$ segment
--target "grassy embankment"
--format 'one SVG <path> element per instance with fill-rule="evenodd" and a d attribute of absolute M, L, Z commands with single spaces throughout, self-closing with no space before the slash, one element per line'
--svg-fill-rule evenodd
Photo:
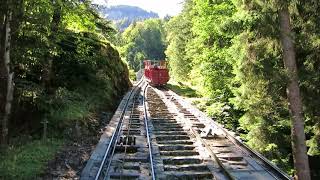
<path fill-rule="evenodd" d="M 200 97 L 200 96 L 195 89 L 194 89 L 187 85 L 180 82 L 177 82 L 170 80 L 166 86 L 167 87 L 179 95 L 187 98 L 196 98 Z"/>
<path fill-rule="evenodd" d="M 11 145 L 5 152 L 1 152 L 0 161 L 0 179 L 36 179 L 44 170 L 46 164 L 49 160 L 53 158 L 56 152 L 63 145 L 63 141 L 59 139 L 49 139 L 45 141 L 35 140 L 24 140 L 29 143 Z"/>

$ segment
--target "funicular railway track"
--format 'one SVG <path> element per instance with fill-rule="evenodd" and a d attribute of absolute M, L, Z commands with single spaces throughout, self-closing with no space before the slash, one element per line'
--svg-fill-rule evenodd
<path fill-rule="evenodd" d="M 144 117 L 143 98 L 143 94 L 141 94 L 141 89 L 143 88 L 144 82 L 141 81 L 131 92 L 126 102 L 126 104 L 119 121 L 109 143 L 103 159 L 99 167 L 99 169 L 94 179 L 98 180 L 103 179 L 154 179 L 153 174 L 148 172 L 153 169 L 151 165 L 152 159 L 150 149 L 148 145 L 149 141 L 149 137 L 146 129 L 147 125 L 146 119 Z"/>
<path fill-rule="evenodd" d="M 158 152 L 155 158 L 160 162 L 157 167 L 158 177 L 160 179 L 215 179 L 213 171 L 216 170 L 215 164 L 210 160 L 196 143 L 194 137 L 183 127 L 182 122 L 179 121 L 176 113 L 170 111 L 159 95 L 150 87 L 147 94 L 148 109 L 150 118 L 149 119 L 152 125 L 152 132 L 153 146 Z M 219 169 L 217 173 L 219 175 Z M 220 176 L 222 179 L 221 173 Z"/>
<path fill-rule="evenodd" d="M 188 103 L 171 91 L 166 89 L 156 90 L 159 97 L 166 103 L 167 107 L 178 114 L 191 134 L 196 137 L 196 139 L 200 141 L 202 146 L 208 151 L 205 152 L 210 155 L 214 162 L 218 164 L 219 168 L 223 173 L 227 179 L 290 179 L 292 178 L 275 166 L 265 158 L 258 153 L 252 150 L 235 138 L 218 124 L 207 117 L 197 109 L 194 108 Z M 220 174 L 214 173 L 215 177 L 219 179 L 223 177 L 218 175 Z M 211 134 L 207 132 L 211 130 Z"/>
<path fill-rule="evenodd" d="M 164 89 L 159 89 L 149 86 L 142 81 L 132 90 L 126 101 L 125 106 L 107 147 L 102 160 L 98 167 L 98 171 L 93 178 L 80 178 L 84 179 L 164 179 L 168 180 L 175 179 L 289 179 L 291 178 L 269 162 L 258 154 L 237 142 L 223 129 L 207 118 L 199 111 L 194 109 L 171 91 Z M 203 135 L 203 132 L 212 130 L 214 132 Z M 210 129 L 212 122 L 216 129 Z"/>

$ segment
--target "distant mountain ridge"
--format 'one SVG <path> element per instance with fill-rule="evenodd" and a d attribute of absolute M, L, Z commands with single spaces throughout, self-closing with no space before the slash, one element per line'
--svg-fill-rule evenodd
<path fill-rule="evenodd" d="M 103 16 L 113 21 L 117 27 L 120 31 L 123 31 L 128 27 L 134 22 L 141 21 L 146 19 L 155 18 L 159 18 L 159 15 L 156 13 L 151 11 L 149 12 L 139 7 L 133 6 L 123 5 L 119 5 L 117 6 L 113 6 L 109 7 L 103 6 L 99 6 L 97 7 L 99 12 L 103 14 Z"/>

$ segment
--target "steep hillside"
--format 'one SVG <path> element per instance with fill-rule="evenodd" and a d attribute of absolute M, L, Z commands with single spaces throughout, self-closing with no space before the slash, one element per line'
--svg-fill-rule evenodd
<path fill-rule="evenodd" d="M 114 22 L 120 31 L 122 31 L 128 27 L 128 26 L 134 22 L 152 18 L 157 18 L 159 17 L 157 13 L 151 11 L 149 12 L 145 10 L 138 7 L 132 6 L 123 5 L 120 5 L 116 6 L 107 7 L 103 6 L 99 6 L 98 9 L 103 15 Z"/>
<path fill-rule="evenodd" d="M 112 28 L 110 22 L 98 16 L 98 12 L 93 9 L 89 3 L 76 1 L 61 1 L 53 4 L 51 0 L 37 1 L 39 0 L 17 1 L 5 0 L 0 6 L 0 17 L 6 17 L 6 21 L 0 21 L 0 40 L 0 101 L 0 179 L 38 179 L 44 171 L 48 161 L 53 158 L 64 145 L 73 156 L 79 159 L 70 160 L 71 155 L 64 154 L 61 166 L 53 162 L 57 168 L 68 165 L 67 169 L 78 168 L 86 159 L 79 160 L 83 153 L 89 153 L 90 147 L 96 144 L 89 139 L 95 139 L 104 123 L 113 112 L 122 96 L 131 85 L 128 75 L 127 65 L 123 62 L 109 37 L 113 36 L 115 32 Z M 9 13 L 12 20 L 8 20 Z M 58 179 L 49 177 L 44 179 Z M 68 179 L 76 179 L 72 177 Z"/>

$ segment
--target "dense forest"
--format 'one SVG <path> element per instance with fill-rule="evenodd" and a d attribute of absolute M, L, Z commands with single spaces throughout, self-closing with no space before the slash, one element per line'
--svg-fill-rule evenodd
<path fill-rule="evenodd" d="M 78 139 L 84 133 L 91 133 L 93 128 L 99 123 L 101 111 L 111 113 L 122 95 L 130 85 L 127 66 L 120 58 L 118 51 L 109 40 L 116 32 L 111 26 L 111 22 L 100 17 L 89 1 L 40 0 L 22 0 L 14 1 L 1 1 L 0 8 L 0 100 L 1 142 L 2 150 L 0 160 L 0 179 L 34 179 L 43 171 L 47 161 L 52 158 L 55 153 L 68 138 Z"/>
<path fill-rule="evenodd" d="M 320 136 L 319 115 L 318 111 L 320 92 L 319 39 L 319 12 L 320 4 L 316 1 L 271 1 L 273 2 L 226 0 L 215 1 L 209 0 L 186 0 L 182 12 L 178 15 L 169 19 L 159 20 L 147 20 L 143 22 L 132 24 L 122 35 L 123 42 L 122 51 L 131 68 L 138 71 L 140 59 L 163 59 L 161 52 L 165 52 L 165 58 L 169 61 L 170 74 L 174 81 L 190 86 L 197 91 L 196 97 L 202 97 L 194 101 L 196 105 L 227 128 L 237 133 L 252 148 L 260 152 L 277 165 L 291 174 L 295 173 L 302 179 L 308 179 L 308 153 L 310 162 L 316 162 L 320 154 Z M 312 163 L 314 177 L 318 172 L 316 163 Z M 157 47 L 154 52 L 152 47 Z"/>
<path fill-rule="evenodd" d="M 317 110 L 319 93 L 319 36 L 318 27 L 319 15 L 316 10 L 320 7 L 316 1 L 295 1 L 286 3 L 276 2 L 271 3 L 256 1 L 187 1 L 182 14 L 170 20 L 167 27 L 168 35 L 168 48 L 166 52 L 174 75 L 179 80 L 191 80 L 190 83 L 197 87 L 202 95 L 209 98 L 207 112 L 227 127 L 241 133 L 248 145 L 262 153 L 279 166 L 288 170 L 293 166 L 292 153 L 291 148 L 290 127 L 292 127 L 293 149 L 299 151 L 294 138 L 302 138 L 299 143 L 304 143 L 303 129 L 299 135 L 295 134 L 299 127 L 294 127 L 296 123 L 290 123 L 290 112 L 295 116 L 294 106 L 298 106 L 286 92 L 294 91 L 291 83 L 297 80 L 296 75 L 291 72 L 290 65 L 284 60 L 291 56 L 285 46 L 288 42 L 283 42 L 285 38 L 291 38 L 295 42 L 296 57 L 301 94 L 303 101 L 303 107 L 304 116 L 300 119 L 305 119 L 308 150 L 308 155 L 319 155 L 319 115 Z M 291 20 L 292 32 L 284 32 L 281 24 L 290 18 Z M 305 167 L 296 167 L 297 172 Z M 302 111 L 297 113 L 302 115 Z"/>
<path fill-rule="evenodd" d="M 122 57 L 124 57 L 128 63 L 129 67 L 137 71 L 141 68 L 141 61 L 145 59 L 155 59 L 159 60 L 161 59 L 165 59 L 165 46 L 164 39 L 165 41 L 163 22 L 159 19 L 150 19 L 142 22 L 138 22 L 134 23 L 122 33 L 120 39 L 121 39 L 120 44 L 120 49 Z"/>
<path fill-rule="evenodd" d="M 171 83 L 189 87 L 197 93 L 187 95 L 193 98 L 193 103 L 226 128 L 236 133 L 250 147 L 261 153 L 279 167 L 299 179 L 310 179 L 309 167 L 313 178 L 320 174 L 317 165 L 320 154 L 320 122 L 319 106 L 320 100 L 320 3 L 316 0 L 303 1 L 215 0 L 185 0 L 182 12 L 174 17 L 135 20 L 127 23 L 128 27 L 120 30 L 113 29 L 111 21 L 101 17 L 98 12 L 99 8 L 91 5 L 91 1 L 61 0 L 21 0 L 15 1 L 5 0 L 0 6 L 0 128 L 1 136 L 0 179 L 32 179 L 42 173 L 47 163 L 68 139 L 73 142 L 81 136 L 97 130 L 101 116 L 110 113 L 117 104 L 120 96 L 130 87 L 129 71 L 138 71 L 141 67 L 141 61 L 145 59 L 167 59 L 170 71 Z M 36 151 L 39 155 L 34 159 L 29 155 Z M 36 166 L 30 166 L 29 162 L 39 162 Z"/>

